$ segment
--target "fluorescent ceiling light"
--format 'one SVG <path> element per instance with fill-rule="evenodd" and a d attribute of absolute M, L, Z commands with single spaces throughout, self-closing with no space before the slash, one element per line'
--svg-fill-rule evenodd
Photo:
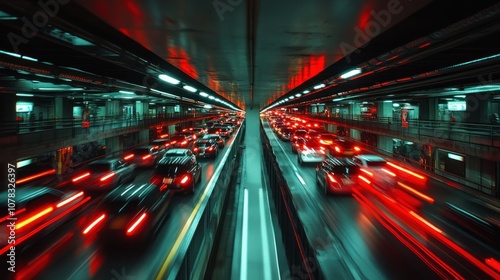
<path fill-rule="evenodd" d="M 458 98 L 464 98 L 467 96 L 465 95 L 456 95 L 453 97 Z"/>
<path fill-rule="evenodd" d="M 203 108 L 209 109 L 213 108 L 213 106 L 207 104 L 203 106 L 205 107 Z"/>
<path fill-rule="evenodd" d="M 360 72 L 361 74 L 361 69 L 357 68 L 356 68 L 341 75 L 340 78 L 345 79 L 346 79 L 359 74 Z"/>
<path fill-rule="evenodd" d="M 193 87 L 188 85 L 184 85 L 183 88 L 188 91 L 192 92 L 196 92 L 197 90 L 197 89 Z"/>
<path fill-rule="evenodd" d="M 298 93 L 294 95 L 297 97 L 297 98 L 302 96 L 302 94 Z"/>
<path fill-rule="evenodd" d="M 119 93 L 126 94 L 136 94 L 134 92 L 130 91 L 120 90 Z"/>
<path fill-rule="evenodd" d="M 387 103 L 391 103 L 394 101 L 389 100 L 385 100 L 382 102 Z"/>
<path fill-rule="evenodd" d="M 289 96 L 288 98 L 291 100 L 292 99 L 294 99 L 294 96 Z"/>
<path fill-rule="evenodd" d="M 38 59 L 27 56 L 22 56 L 23 59 L 28 60 L 34 61 L 37 62 L 38 60 Z"/>
<path fill-rule="evenodd" d="M 70 91 L 83 90 L 83 88 L 66 88 L 63 87 L 59 88 L 39 88 L 39 90 L 46 91 Z"/>
<path fill-rule="evenodd" d="M 303 94 L 306 94 L 310 92 L 309 90 L 305 90 L 304 89 Z"/>
<path fill-rule="evenodd" d="M 208 94 L 204 92 L 200 92 L 199 95 L 204 97 L 208 97 Z"/>
<path fill-rule="evenodd" d="M 318 89 L 326 87 L 325 86 L 325 84 L 319 84 L 315 86 L 314 85 L 314 89 Z"/>
<path fill-rule="evenodd" d="M 16 96 L 31 97 L 35 96 L 32 94 L 18 93 L 17 92 Z"/>
<path fill-rule="evenodd" d="M 179 84 L 180 82 L 180 81 L 174 78 L 164 74 L 160 74 L 159 76 L 158 74 L 158 78 L 160 78 L 162 80 L 172 84 Z"/>
<path fill-rule="evenodd" d="M 212 96 L 208 96 L 209 99 L 214 99 L 216 98 Z"/>
<path fill-rule="evenodd" d="M 336 99 L 331 100 L 335 102 L 336 101 L 340 101 L 344 99 L 345 98 L 334 98 Z"/>
<path fill-rule="evenodd" d="M 16 53 L 9 52 L 0 50 L 0 53 L 5 54 L 11 56 L 20 58 L 22 56 Z"/>

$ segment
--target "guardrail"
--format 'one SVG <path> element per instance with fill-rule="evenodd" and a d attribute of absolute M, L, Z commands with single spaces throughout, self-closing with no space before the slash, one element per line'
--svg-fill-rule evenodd
<path fill-rule="evenodd" d="M 158 271 L 154 272 L 154 275 L 150 275 L 147 279 L 203 279 L 210 259 L 210 255 L 216 239 L 216 233 L 221 221 L 227 199 L 228 188 L 234 185 L 235 177 L 231 175 L 240 154 L 240 144 L 244 134 L 245 121 L 243 122 L 236 135 L 227 152 L 208 183 L 196 205 L 197 210 L 192 213 L 177 239 L 173 249 L 164 257 L 165 261 Z"/>
<path fill-rule="evenodd" d="M 317 265 L 316 253 L 309 243 L 307 236 L 299 216 L 296 210 L 290 190 L 288 185 L 277 162 L 276 157 L 273 152 L 270 142 L 266 135 L 261 122 L 261 138 L 263 147 L 264 157 L 263 161 L 269 178 L 269 184 L 277 211 L 277 216 L 282 232 L 287 234 L 282 235 L 284 246 L 288 260 L 289 267 L 298 268 L 302 268 L 307 274 L 307 279 L 326 279 Z"/>

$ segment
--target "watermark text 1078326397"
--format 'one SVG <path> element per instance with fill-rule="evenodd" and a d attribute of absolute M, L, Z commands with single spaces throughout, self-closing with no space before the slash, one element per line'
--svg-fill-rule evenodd
<path fill-rule="evenodd" d="M 8 234 L 7 241 L 10 246 L 6 253 L 8 266 L 7 269 L 11 272 L 15 272 L 16 266 L 15 241 L 16 243 L 16 222 L 17 218 L 15 214 L 16 210 L 16 199 L 15 195 L 16 187 L 16 172 L 15 165 L 8 163 L 7 166 L 7 197 L 4 199 L 7 199 L 7 215 L 5 219 Z"/>

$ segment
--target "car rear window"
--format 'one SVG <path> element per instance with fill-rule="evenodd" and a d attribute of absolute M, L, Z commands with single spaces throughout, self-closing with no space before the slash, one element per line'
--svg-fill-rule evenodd
<path fill-rule="evenodd" d="M 97 163 L 95 164 L 89 164 L 88 167 L 89 171 L 92 172 L 105 172 L 110 171 L 110 164 L 106 163 Z"/>
<path fill-rule="evenodd" d="M 144 149 L 134 149 L 133 151 L 134 155 L 145 155 L 150 153 L 150 149 L 142 148 Z"/>
<path fill-rule="evenodd" d="M 188 166 L 184 165 L 172 164 L 171 165 L 167 164 L 161 164 L 156 167 L 155 172 L 155 173 L 168 177 L 172 177 L 179 173 L 184 173 L 188 171 Z"/>
<path fill-rule="evenodd" d="M 357 166 L 336 166 L 332 168 L 332 172 L 336 174 L 342 174 L 346 175 L 357 174 L 359 171 L 359 167 Z"/>

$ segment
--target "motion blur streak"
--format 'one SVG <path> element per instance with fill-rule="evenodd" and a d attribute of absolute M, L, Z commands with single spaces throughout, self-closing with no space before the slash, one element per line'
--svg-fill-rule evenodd
<path fill-rule="evenodd" d="M 69 203 L 77 198 L 81 196 L 85 193 L 81 192 L 77 194 L 76 194 L 69 198 L 63 201 L 58 204 L 57 203 L 57 208 L 59 208 Z"/>
<path fill-rule="evenodd" d="M 41 211 L 20 223 L 16 225 L 16 230 L 17 230 L 32 222 L 45 215 L 53 211 L 54 208 L 53 207 L 49 207 Z"/>
<path fill-rule="evenodd" d="M 76 209 L 92 198 L 88 197 L 87 198 L 81 201 L 77 204 L 68 209 L 52 219 L 41 225 L 29 233 L 17 239 L 16 240 L 16 245 L 18 245 L 45 228 L 63 217 L 72 211 Z M 10 246 L 11 245 L 9 245 L 0 250 L 0 254 L 3 254 L 9 250 Z"/>
<path fill-rule="evenodd" d="M 147 213 L 143 213 L 129 228 L 127 231 L 127 235 L 131 235 L 134 234 L 135 229 L 137 229 L 140 224 L 144 221 L 147 215 Z"/>
<path fill-rule="evenodd" d="M 56 170 L 54 169 L 50 169 L 52 170 L 45 171 L 38 174 L 33 175 L 16 181 L 16 184 L 26 183 L 25 182 L 33 180 L 47 175 L 54 174 L 55 174 Z"/>
<path fill-rule="evenodd" d="M 409 170 L 394 164 L 390 162 L 387 162 L 387 164 L 397 169 L 413 176 L 420 179 L 425 180 L 425 177 L 421 175 Z"/>
<path fill-rule="evenodd" d="M 364 177 L 360 175 L 358 175 L 358 179 L 359 178 L 368 184 L 371 184 L 371 181 L 370 181 Z"/>
<path fill-rule="evenodd" d="M 493 258 L 489 258 L 485 260 L 486 264 L 487 264 L 499 272 L 500 272 L 500 262 L 499 262 Z"/>
<path fill-rule="evenodd" d="M 405 184 L 398 181 L 397 184 L 406 190 L 422 199 L 423 199 L 431 204 L 434 203 L 434 199 L 416 190 Z"/>
<path fill-rule="evenodd" d="M 466 280 L 461 275 L 428 249 L 416 239 L 407 232 L 370 201 L 366 196 L 359 192 L 359 190 L 353 189 L 353 195 L 359 203 L 372 213 L 377 220 L 410 250 L 425 263 L 443 279 L 457 279 Z"/>
<path fill-rule="evenodd" d="M 100 181 L 104 181 L 116 175 L 114 174 L 116 173 L 112 172 L 104 176 L 100 179 Z"/>
<path fill-rule="evenodd" d="M 9 213 L 8 215 L 0 219 L 0 223 L 4 222 L 6 220 L 10 217 L 12 216 Z M 22 208 L 22 209 L 15 211 L 15 215 L 18 215 L 23 212 L 26 211 L 26 208 Z"/>
<path fill-rule="evenodd" d="M 373 173 L 365 169 L 362 168 L 359 170 L 373 177 L 375 175 Z"/>
<path fill-rule="evenodd" d="M 392 176 L 392 177 L 396 177 L 396 174 L 384 168 L 381 168 L 382 171 Z"/>
<path fill-rule="evenodd" d="M 82 232 L 85 235 L 86 234 L 95 227 L 98 223 L 102 221 L 106 216 L 107 215 L 103 214 L 93 222 Z"/>
<path fill-rule="evenodd" d="M 74 182 L 76 182 L 86 177 L 90 176 L 90 173 L 89 172 L 82 174 L 83 175 L 77 177 L 71 180 Z"/>
<path fill-rule="evenodd" d="M 36 275 L 46 267 L 47 267 L 51 260 L 51 255 L 57 255 L 57 251 L 75 234 L 72 233 L 68 233 L 53 244 L 46 250 L 33 260 L 29 262 L 30 263 L 20 270 L 16 276 L 17 279 L 34 279 Z"/>
<path fill-rule="evenodd" d="M 412 211 L 409 212 L 409 213 L 416 218 L 434 230 L 440 233 L 442 233 L 442 230 L 441 230 L 428 221 L 424 219 L 424 218 Z"/>

